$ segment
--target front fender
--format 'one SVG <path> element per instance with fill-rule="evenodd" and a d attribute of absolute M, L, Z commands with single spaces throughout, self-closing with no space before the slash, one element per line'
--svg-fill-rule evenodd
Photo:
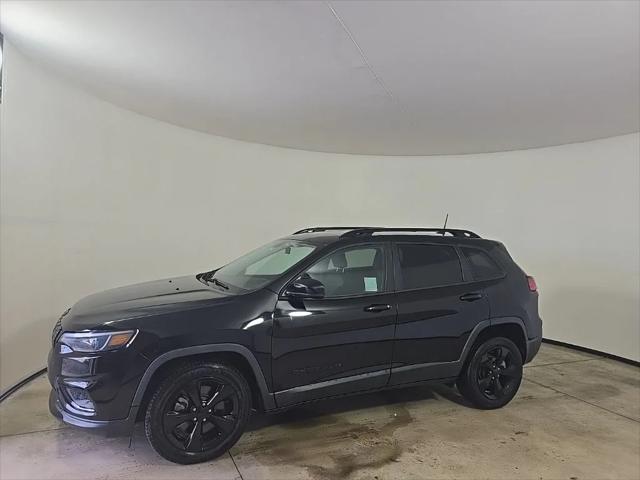
<path fill-rule="evenodd" d="M 137 411 L 141 404 L 149 384 L 154 373 L 163 365 L 169 361 L 179 358 L 185 358 L 190 356 L 211 353 L 236 353 L 241 355 L 246 359 L 254 374 L 260 393 L 266 411 L 272 410 L 276 407 L 273 393 L 269 392 L 265 378 L 257 360 L 253 354 L 248 348 L 238 344 L 225 343 L 221 344 L 200 345 L 173 350 L 165 353 L 153 360 L 146 370 L 139 384 L 132 402 L 131 409 Z"/>

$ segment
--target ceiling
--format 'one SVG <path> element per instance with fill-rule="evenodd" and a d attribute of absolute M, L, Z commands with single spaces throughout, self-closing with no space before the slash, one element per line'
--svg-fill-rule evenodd
<path fill-rule="evenodd" d="M 6 39 L 31 58 L 50 67 L 99 97 L 133 111 L 181 126 L 241 140 L 318 151 L 365 154 L 410 155 L 451 154 L 499 151 L 555 145 L 640 131 L 640 2 L 598 1 L 371 2 L 367 1 L 297 2 L 250 1 L 232 2 L 161 1 L 1 2 L 0 27 Z"/>

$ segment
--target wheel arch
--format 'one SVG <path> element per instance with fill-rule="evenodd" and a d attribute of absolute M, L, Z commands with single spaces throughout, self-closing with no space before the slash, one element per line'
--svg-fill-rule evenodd
<path fill-rule="evenodd" d="M 251 387 L 255 402 L 257 394 L 262 409 L 268 411 L 276 408 L 273 394 L 269 392 L 261 367 L 252 352 L 247 348 L 238 344 L 215 344 L 188 347 L 174 350 L 164 353 L 152 361 L 139 383 L 130 408 L 137 414 L 143 412 L 145 403 L 148 400 L 150 389 L 155 383 L 166 368 L 182 360 L 197 358 L 221 358 L 229 361 L 246 375 Z"/>
<path fill-rule="evenodd" d="M 483 328 L 478 329 L 474 334 L 473 338 L 470 338 L 466 345 L 462 360 L 465 363 L 469 355 L 477 344 L 484 341 L 489 338 L 501 336 L 509 339 L 514 342 L 520 351 L 523 363 L 527 357 L 527 338 L 525 328 L 521 319 L 517 317 L 502 317 L 498 318 L 493 318 L 488 322 L 484 324 Z"/>

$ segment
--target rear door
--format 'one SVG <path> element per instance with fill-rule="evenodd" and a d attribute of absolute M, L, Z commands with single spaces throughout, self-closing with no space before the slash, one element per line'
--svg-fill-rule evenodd
<path fill-rule="evenodd" d="M 274 327 L 272 341 L 272 373 L 278 407 L 324 397 L 378 388 L 387 384 L 390 373 L 396 313 L 389 275 L 391 265 L 389 245 L 382 242 L 351 246 L 333 251 L 302 273 L 324 284 L 325 297 L 321 299 L 308 299 L 293 302 L 286 298 L 279 298 L 274 314 Z"/>
<path fill-rule="evenodd" d="M 462 351 L 472 331 L 489 318 L 489 304 L 483 290 L 467 282 L 457 248 L 451 245 L 422 243 L 396 242 L 394 246 L 394 263 L 396 278 L 398 317 L 390 384 L 400 384 L 456 376 L 459 371 Z"/>

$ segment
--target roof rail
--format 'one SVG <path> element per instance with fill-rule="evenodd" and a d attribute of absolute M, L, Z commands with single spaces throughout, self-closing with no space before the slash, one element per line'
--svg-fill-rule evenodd
<path fill-rule="evenodd" d="M 293 233 L 294 235 L 298 234 L 307 233 L 312 233 L 325 231 L 338 230 L 350 230 L 348 231 L 366 228 L 376 228 L 374 227 L 355 227 L 315 227 L 305 228 L 297 231 Z"/>
<path fill-rule="evenodd" d="M 447 233 L 455 237 L 470 238 L 481 238 L 477 233 L 468 230 L 444 228 L 403 228 L 381 227 L 313 227 L 300 230 L 294 233 L 295 234 L 319 232 L 331 230 L 349 230 L 340 236 L 343 237 L 350 237 L 366 235 L 371 235 L 377 232 L 426 232 L 444 235 Z"/>
<path fill-rule="evenodd" d="M 472 238 L 481 238 L 479 235 L 472 231 L 461 229 L 439 228 L 398 228 L 386 227 L 380 228 L 363 227 L 349 231 L 342 235 L 342 237 L 347 237 L 365 235 L 370 235 L 377 232 L 417 232 L 415 233 L 426 232 L 444 235 L 448 233 L 455 237 Z"/>

